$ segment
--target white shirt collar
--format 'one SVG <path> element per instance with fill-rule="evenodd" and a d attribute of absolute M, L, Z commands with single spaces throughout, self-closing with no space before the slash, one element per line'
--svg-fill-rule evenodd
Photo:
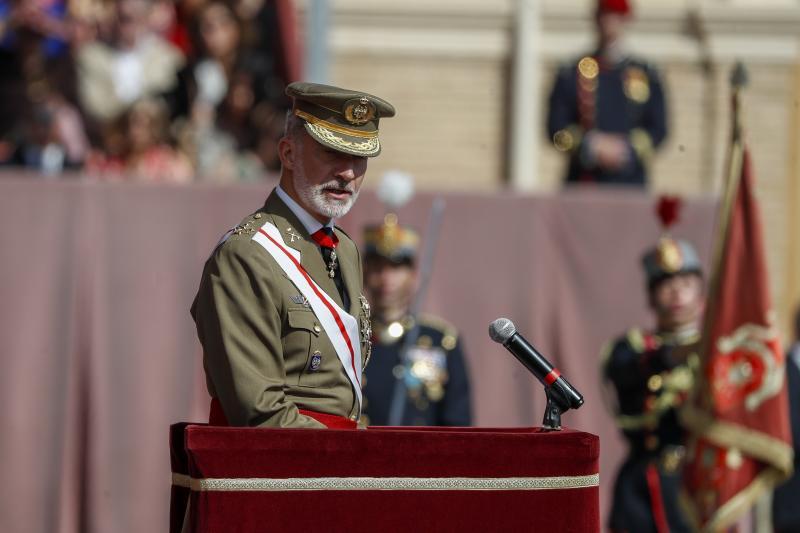
<path fill-rule="evenodd" d="M 321 223 L 309 213 L 298 203 L 293 199 L 278 185 L 276 188 L 276 192 L 279 198 L 287 205 L 294 215 L 298 218 L 310 235 L 321 229 L 325 226 L 332 228 L 334 227 L 334 219 L 329 220 L 327 224 L 324 225 Z"/>

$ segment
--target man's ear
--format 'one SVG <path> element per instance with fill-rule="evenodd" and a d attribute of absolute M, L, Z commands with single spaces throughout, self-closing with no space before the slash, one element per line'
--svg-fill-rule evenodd
<path fill-rule="evenodd" d="M 296 152 L 293 140 L 285 136 L 278 141 L 278 154 L 282 167 L 289 170 L 293 169 Z"/>

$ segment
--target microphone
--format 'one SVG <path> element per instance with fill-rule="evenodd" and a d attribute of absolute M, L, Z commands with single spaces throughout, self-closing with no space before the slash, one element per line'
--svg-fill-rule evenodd
<path fill-rule="evenodd" d="M 562 376 L 558 370 L 523 337 L 517 331 L 512 321 L 506 318 L 498 318 L 489 325 L 489 334 L 492 340 L 503 345 L 507 349 L 544 385 L 549 399 L 551 395 L 562 411 L 579 408 L 584 402 L 583 396 Z"/>

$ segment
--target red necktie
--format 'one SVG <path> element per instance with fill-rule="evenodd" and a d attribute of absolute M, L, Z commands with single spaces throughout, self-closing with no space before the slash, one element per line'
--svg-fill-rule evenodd
<path fill-rule="evenodd" d="M 339 241 L 338 237 L 334 234 L 332 228 L 325 226 L 311 235 L 313 240 L 319 245 L 324 248 L 335 249 Z"/>
<path fill-rule="evenodd" d="M 314 241 L 320 246 L 323 258 L 326 264 L 328 270 L 328 274 L 334 281 L 343 302 L 345 310 L 349 310 L 349 298 L 344 286 L 338 267 L 338 258 L 335 251 L 339 241 L 338 237 L 334 233 L 332 228 L 326 226 L 315 232 L 311 236 Z"/>

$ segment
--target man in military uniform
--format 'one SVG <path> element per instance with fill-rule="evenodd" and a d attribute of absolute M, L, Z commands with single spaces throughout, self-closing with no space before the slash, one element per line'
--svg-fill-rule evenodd
<path fill-rule="evenodd" d="M 469 381 L 462 348 L 455 327 L 440 319 L 422 315 L 413 318 L 409 313 L 416 286 L 416 257 L 419 240 L 418 234 L 410 228 L 399 225 L 395 214 L 387 214 L 383 224 L 366 228 L 364 238 L 365 286 L 372 308 L 373 356 L 364 376 L 364 402 L 365 412 L 371 425 L 470 426 L 471 420 Z"/>
<path fill-rule="evenodd" d="M 333 223 L 350 209 L 357 197 L 367 168 L 367 158 L 379 155 L 381 147 L 378 137 L 379 119 L 393 116 L 396 110 L 383 99 L 358 91 L 310 83 L 292 83 L 285 91 L 293 100 L 293 109 L 287 114 L 286 133 L 277 146 L 282 166 L 279 186 L 268 197 L 264 205 L 227 233 L 206 263 L 192 311 L 203 350 L 208 389 L 212 398 L 211 423 L 241 426 L 302 427 L 354 427 L 362 410 L 361 373 L 369 355 L 369 308 L 362 294 L 362 270 L 359 252 L 352 240 Z"/>
<path fill-rule="evenodd" d="M 598 34 L 598 46 L 594 52 L 559 70 L 549 100 L 548 133 L 556 149 L 569 155 L 566 183 L 587 182 L 642 185 L 646 183 L 648 166 L 654 152 L 666 137 L 667 127 L 664 95 L 658 71 L 652 66 L 627 54 L 622 41 L 624 28 L 630 15 L 630 7 L 627 0 L 599 0 L 595 18 Z"/>
<path fill-rule="evenodd" d="M 603 351 L 603 377 L 614 388 L 613 414 L 629 445 L 629 452 L 617 475 L 610 521 L 610 530 L 618 532 L 667 532 L 690 531 L 679 505 L 680 471 L 685 453 L 684 443 L 685 433 L 679 422 L 677 410 L 687 396 L 700 360 L 693 351 L 699 338 L 698 323 L 704 307 L 704 287 L 700 262 L 689 242 L 663 237 L 655 248 L 645 254 L 643 261 L 647 279 L 649 302 L 656 319 L 657 329 L 651 332 L 635 329 L 613 342 Z"/>

